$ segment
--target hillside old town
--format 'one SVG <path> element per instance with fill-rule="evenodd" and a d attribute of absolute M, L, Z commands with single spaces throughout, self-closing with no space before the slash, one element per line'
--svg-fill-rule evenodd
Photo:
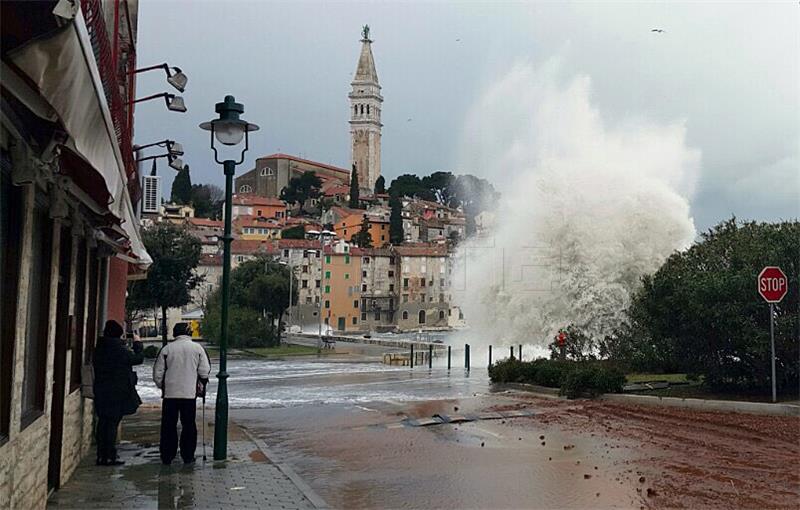
<path fill-rule="evenodd" d="M 436 2 L 109 0 L 0 0 L 0 510 L 180 508 L 219 509 L 735 509 L 800 508 L 800 119 L 797 3 Z"/>
<path fill-rule="evenodd" d="M 287 326 L 302 331 L 317 331 L 320 315 L 326 332 L 334 333 L 445 330 L 465 326 L 464 312 L 451 301 L 454 250 L 468 235 L 489 236 L 493 217 L 490 200 L 472 207 L 469 219 L 457 196 L 458 178 L 447 171 L 427 176 L 405 174 L 387 186 L 381 172 L 381 112 L 383 100 L 369 32 L 365 26 L 349 95 L 352 166 L 350 170 L 281 153 L 256 157 L 255 167 L 235 177 L 232 204 L 233 240 L 231 247 L 233 269 L 245 261 L 267 257 L 289 267 L 296 281 L 298 297 L 286 311 Z M 190 192 L 183 197 L 179 188 L 192 189 L 190 170 L 183 169 L 174 182 L 169 201 L 157 200 L 147 204 L 147 197 L 162 197 L 161 176 L 144 176 L 141 223 L 144 229 L 165 222 L 180 226 L 200 242 L 203 250 L 196 269 L 204 280 L 193 290 L 190 301 L 179 307 L 167 309 L 166 321 L 156 314 L 138 314 L 131 327 L 154 333 L 184 320 L 195 325 L 195 335 L 206 336 L 201 326 L 208 297 L 219 287 L 222 272 L 223 202 L 198 214 Z M 296 193 L 302 179 L 313 183 L 304 193 Z M 474 179 L 490 193 L 494 193 L 490 183 Z M 392 213 L 400 218 L 393 228 Z M 321 240 L 318 232 L 331 232 Z"/>

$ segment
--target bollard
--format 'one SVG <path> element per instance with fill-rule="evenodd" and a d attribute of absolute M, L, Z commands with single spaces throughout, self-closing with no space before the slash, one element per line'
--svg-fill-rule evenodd
<path fill-rule="evenodd" d="M 518 347 L 518 350 L 519 360 L 522 361 L 523 351 L 522 352 L 522 347 L 521 343 Z"/>
<path fill-rule="evenodd" d="M 448 345 L 447 362 L 447 369 L 450 370 L 451 368 L 451 347 L 452 346 Z"/>
<path fill-rule="evenodd" d="M 489 362 L 488 364 L 490 368 L 492 364 L 492 347 L 493 346 L 489 345 L 488 350 L 488 355 Z"/>
<path fill-rule="evenodd" d="M 510 358 L 513 359 L 514 359 L 514 346 L 510 346 Z"/>
<path fill-rule="evenodd" d="M 433 344 L 429 345 L 429 350 L 428 354 L 429 358 L 429 362 L 428 364 L 430 370 L 432 367 L 433 349 Z"/>
<path fill-rule="evenodd" d="M 470 346 L 469 344 L 465 344 L 465 368 L 470 371 Z"/>
<path fill-rule="evenodd" d="M 410 355 L 410 368 L 413 368 L 414 366 L 414 345 L 412 342 L 411 346 Z"/>

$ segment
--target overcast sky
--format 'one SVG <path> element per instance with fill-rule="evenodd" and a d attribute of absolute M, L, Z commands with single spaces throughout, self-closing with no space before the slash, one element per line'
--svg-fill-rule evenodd
<path fill-rule="evenodd" d="M 578 75 L 591 78 L 591 102 L 609 126 L 637 119 L 666 124 L 684 122 L 687 146 L 702 153 L 701 174 L 690 204 L 699 231 L 733 214 L 741 218 L 767 220 L 800 216 L 800 5 L 795 1 L 779 3 L 603 3 L 309 2 L 141 0 L 139 15 L 138 61 L 140 66 L 165 62 L 182 68 L 190 80 L 184 96 L 188 113 L 168 112 L 162 102 L 141 103 L 136 110 L 136 142 L 142 144 L 167 138 L 183 142 L 193 181 L 223 184 L 221 167 L 213 163 L 207 134 L 196 125 L 215 116 L 214 104 L 230 93 L 246 106 L 245 118 L 262 126 L 252 137 L 247 160 L 236 174 L 249 170 L 255 157 L 279 151 L 348 168 L 350 155 L 347 96 L 359 53 L 361 25 L 370 24 L 376 65 L 384 97 L 382 171 L 388 181 L 405 172 L 424 174 L 438 170 L 478 174 L 502 185 L 502 168 L 472 168 L 463 157 L 465 122 L 481 95 L 521 60 L 536 66 L 557 58 L 565 82 Z M 138 96 L 170 90 L 162 74 L 152 72 L 139 75 Z M 165 164 L 160 169 L 168 196 L 173 173 Z"/>

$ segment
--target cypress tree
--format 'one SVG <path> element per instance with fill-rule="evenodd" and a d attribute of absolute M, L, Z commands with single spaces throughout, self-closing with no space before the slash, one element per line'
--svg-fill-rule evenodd
<path fill-rule="evenodd" d="M 185 165 L 177 174 L 172 184 L 171 193 L 171 202 L 178 204 L 191 204 L 192 187 L 189 170 L 189 166 Z"/>
<path fill-rule="evenodd" d="M 402 243 L 404 240 L 404 236 L 402 216 L 402 203 L 399 197 L 393 196 L 390 200 L 389 204 L 391 209 L 390 216 L 390 242 L 397 245 Z"/>
<path fill-rule="evenodd" d="M 377 194 L 384 194 L 386 193 L 385 186 L 385 180 L 383 176 L 379 176 L 375 183 L 374 193 Z"/>
<path fill-rule="evenodd" d="M 353 164 L 352 169 L 350 185 L 350 193 L 349 204 L 348 204 L 350 208 L 359 208 L 359 185 L 358 176 L 355 164 Z"/>

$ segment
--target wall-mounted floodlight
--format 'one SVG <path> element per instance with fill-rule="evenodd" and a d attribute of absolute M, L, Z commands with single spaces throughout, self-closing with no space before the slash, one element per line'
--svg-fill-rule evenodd
<path fill-rule="evenodd" d="M 169 153 L 176 156 L 180 156 L 184 155 L 183 145 L 175 141 L 167 139 L 162 141 L 152 143 L 143 145 L 134 145 L 132 150 L 137 151 L 151 147 L 165 147 Z"/>
<path fill-rule="evenodd" d="M 137 99 L 130 103 L 137 103 L 163 97 L 169 110 L 183 113 L 187 111 L 183 98 L 179 96 L 165 92 L 165 93 L 156 94 Z"/>
<path fill-rule="evenodd" d="M 167 82 L 179 91 L 184 92 L 186 85 L 188 81 L 188 77 L 184 74 L 180 68 L 176 67 L 171 67 L 164 63 L 165 64 L 155 65 L 135 70 L 134 73 L 138 73 L 158 69 L 164 69 L 167 75 Z"/>
<path fill-rule="evenodd" d="M 181 159 L 176 157 L 168 157 L 169 162 L 169 166 L 178 171 L 180 171 L 184 169 L 185 165 Z"/>
<path fill-rule="evenodd" d="M 170 153 L 177 156 L 181 156 L 185 154 L 182 146 L 179 142 L 171 141 L 167 140 L 167 148 Z"/>

